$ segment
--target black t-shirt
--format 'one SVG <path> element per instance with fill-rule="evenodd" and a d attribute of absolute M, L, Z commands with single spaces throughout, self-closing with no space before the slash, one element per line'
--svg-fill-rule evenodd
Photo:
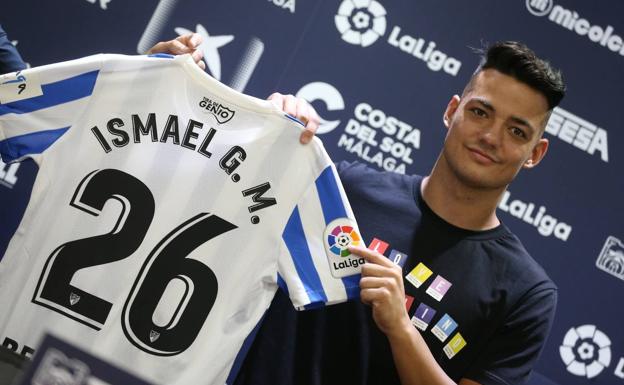
<path fill-rule="evenodd" d="M 525 382 L 546 338 L 552 323 L 556 301 L 556 287 L 543 270 L 530 256 L 517 238 L 503 224 L 491 230 L 477 232 L 457 228 L 436 215 L 424 202 L 420 194 L 421 177 L 375 171 L 361 164 L 340 163 L 337 167 L 366 244 L 375 237 L 389 244 L 385 256 L 401 254 L 409 315 L 444 371 L 456 382 L 465 377 L 483 384 L 519 384 Z M 271 306 L 241 369 L 236 384 L 399 384 L 389 344 L 372 319 L 369 307 L 357 301 L 299 313 L 295 311 L 285 295 L 278 293 Z"/>

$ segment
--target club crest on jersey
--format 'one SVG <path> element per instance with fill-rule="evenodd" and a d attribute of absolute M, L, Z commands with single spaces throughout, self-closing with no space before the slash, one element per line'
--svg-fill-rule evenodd
<path fill-rule="evenodd" d="M 330 266 L 331 273 L 335 278 L 339 278 L 360 273 L 360 266 L 365 262 L 363 258 L 358 257 L 351 254 L 348 249 L 349 245 L 357 246 L 362 243 L 361 237 L 354 225 L 353 221 L 347 218 L 339 218 L 332 221 L 326 228 L 324 234 L 325 248 Z"/>
<path fill-rule="evenodd" d="M 219 124 L 224 124 L 231 120 L 235 114 L 235 111 L 227 107 L 222 104 L 212 100 L 204 96 L 200 102 L 199 101 L 199 106 L 205 110 L 213 115 Z"/>

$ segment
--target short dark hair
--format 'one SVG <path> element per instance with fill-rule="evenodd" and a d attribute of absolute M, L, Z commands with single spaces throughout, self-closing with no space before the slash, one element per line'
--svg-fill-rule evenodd
<path fill-rule="evenodd" d="M 538 57 L 532 50 L 522 43 L 513 41 L 503 41 L 495 43 L 484 49 L 475 50 L 481 57 L 481 61 L 474 74 L 473 77 L 483 70 L 488 69 L 494 69 L 502 73 L 512 77 L 524 83 L 543 94 L 547 100 L 548 105 L 550 110 L 557 106 L 564 97 L 566 88 L 561 72 L 551 66 L 549 62 Z M 472 78 L 467 87 L 467 89 L 471 86 Z"/>

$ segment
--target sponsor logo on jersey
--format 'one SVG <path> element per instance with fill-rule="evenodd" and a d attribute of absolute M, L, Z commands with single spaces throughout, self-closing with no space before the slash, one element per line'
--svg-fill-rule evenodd
<path fill-rule="evenodd" d="M 367 47 L 374 43 L 385 34 L 387 25 L 386 18 L 387 14 L 385 9 L 379 2 L 375 1 L 343 0 L 334 19 L 336 27 L 344 41 L 351 44 Z M 461 62 L 436 48 L 437 44 L 433 41 L 428 41 L 423 38 L 413 36 L 407 33 L 402 33 L 401 26 L 395 25 L 390 32 L 387 43 L 416 59 L 424 61 L 429 69 L 436 72 L 441 70 L 455 77 L 461 67 Z"/>
<path fill-rule="evenodd" d="M 546 132 L 562 140 L 591 155 L 594 155 L 598 151 L 602 160 L 608 163 L 608 144 L 607 131 L 557 106 L 553 111 L 545 129 Z"/>
<path fill-rule="evenodd" d="M 326 228 L 324 233 L 325 247 L 331 270 L 332 275 L 337 278 L 356 274 L 360 272 L 360 266 L 365 263 L 364 258 L 352 255 L 348 248 L 349 245 L 357 246 L 362 243 L 361 237 L 357 231 L 352 220 L 345 218 L 339 218 L 332 221 Z"/>
<path fill-rule="evenodd" d="M 289 10 L 291 14 L 292 13 L 295 13 L 295 4 L 296 4 L 295 0 L 267 0 L 270 2 L 274 5 L 281 8 L 285 10 Z"/>
<path fill-rule="evenodd" d="M 586 377 L 589 379 L 593 378 L 600 374 L 604 369 L 610 365 L 611 359 L 611 342 L 608 336 L 593 325 L 586 324 L 575 328 L 570 328 L 566 334 L 562 344 L 559 349 L 561 358 L 566 366 L 568 372 L 576 376 Z"/>
<path fill-rule="evenodd" d="M 231 120 L 235 116 L 235 111 L 229 108 L 218 102 L 212 100 L 204 96 L 200 102 L 199 101 L 199 106 L 205 110 L 213 115 L 219 124 L 224 124 Z"/>
<path fill-rule="evenodd" d="M 540 235 L 547 237 L 553 235 L 557 238 L 563 241 L 567 241 L 572 231 L 572 226 L 565 223 L 546 213 L 546 206 L 539 206 L 538 212 L 534 213 L 536 204 L 530 202 L 528 203 L 518 199 L 510 200 L 511 195 L 510 191 L 506 191 L 503 196 L 498 208 L 527 223 L 535 227 Z"/>
<path fill-rule="evenodd" d="M 547 16 L 550 21 L 580 36 L 586 36 L 593 42 L 607 48 L 611 51 L 624 56 L 624 42 L 623 38 L 615 33 L 613 26 L 609 25 L 605 27 L 598 25 L 593 25 L 589 20 L 582 18 L 577 11 L 568 9 L 556 4 L 551 0 L 526 0 L 526 5 L 529 12 L 534 15 L 540 17 Z"/>
<path fill-rule="evenodd" d="M 609 236 L 606 241 L 597 259 L 596 266 L 600 269 L 624 281 L 624 242 L 613 236 Z"/>
<path fill-rule="evenodd" d="M 327 240 L 329 246 L 329 250 L 334 254 L 343 257 L 351 255 L 350 251 L 347 249 L 349 245 L 355 246 L 359 246 L 361 238 L 355 229 L 349 225 L 336 225 L 329 233 Z"/>

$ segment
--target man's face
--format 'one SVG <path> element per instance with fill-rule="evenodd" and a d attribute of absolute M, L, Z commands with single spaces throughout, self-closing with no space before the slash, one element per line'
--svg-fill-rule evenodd
<path fill-rule="evenodd" d="M 482 70 L 473 80 L 471 88 L 460 98 L 456 95 L 450 101 L 444 116 L 444 122 L 448 129 L 442 154 L 443 167 L 448 166 L 449 171 L 463 184 L 472 188 L 483 189 L 504 189 L 514 178 L 522 167 L 529 168 L 534 167 L 543 157 L 548 146 L 548 140 L 540 137 L 549 115 L 547 100 L 542 94 L 516 79 L 492 69 Z"/>

